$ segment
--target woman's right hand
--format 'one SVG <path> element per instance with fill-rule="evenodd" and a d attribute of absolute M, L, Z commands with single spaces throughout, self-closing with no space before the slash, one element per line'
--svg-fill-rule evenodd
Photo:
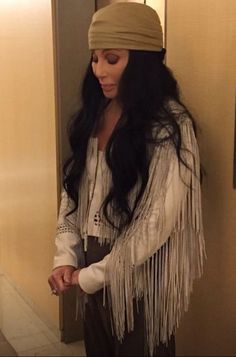
<path fill-rule="evenodd" d="M 64 265 L 66 266 L 62 266 L 55 268 L 52 272 L 52 273 L 48 279 L 48 282 L 50 286 L 52 293 L 52 294 L 57 295 L 66 291 L 72 286 L 72 275 L 75 270 L 76 270 L 74 266 Z"/>

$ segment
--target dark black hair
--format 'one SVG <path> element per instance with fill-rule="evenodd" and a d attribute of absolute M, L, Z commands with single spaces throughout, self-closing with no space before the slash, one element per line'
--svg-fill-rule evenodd
<path fill-rule="evenodd" d="M 152 133 L 154 125 L 159 131 L 164 127 L 168 128 L 169 135 L 168 140 L 172 141 L 181 162 L 181 138 L 179 126 L 176 120 L 176 116 L 167 104 L 170 99 L 181 104 L 181 108 L 190 115 L 180 101 L 178 86 L 174 76 L 163 62 L 165 50 L 159 52 L 130 50 L 128 63 L 123 73 L 119 86 L 118 99 L 122 107 L 122 115 L 108 142 L 106 149 L 106 161 L 112 175 L 112 186 L 103 203 L 103 211 L 107 221 L 114 227 L 120 230 L 130 223 L 136 206 L 142 196 L 148 181 L 150 158 L 148 148 L 149 142 L 153 140 Z M 82 88 L 82 108 L 73 118 L 69 126 L 69 137 L 72 153 L 63 166 L 64 177 L 63 186 L 74 203 L 74 212 L 78 207 L 78 189 L 85 166 L 88 141 L 102 114 L 109 102 L 104 96 L 101 88 L 94 74 L 90 63 L 86 72 Z M 137 183 L 141 179 L 140 188 L 133 206 L 131 208 L 128 199 L 128 195 Z M 108 207 L 112 208 L 112 212 L 121 217 L 120 226 L 115 227 L 113 219 L 108 213 Z M 161 145 L 161 141 L 155 141 L 155 145 Z"/>

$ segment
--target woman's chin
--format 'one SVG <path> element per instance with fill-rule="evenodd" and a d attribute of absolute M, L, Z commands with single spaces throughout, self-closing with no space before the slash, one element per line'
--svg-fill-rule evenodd
<path fill-rule="evenodd" d="M 114 91 L 106 91 L 104 90 L 103 92 L 104 96 L 108 99 L 115 99 L 117 97 L 117 93 Z"/>

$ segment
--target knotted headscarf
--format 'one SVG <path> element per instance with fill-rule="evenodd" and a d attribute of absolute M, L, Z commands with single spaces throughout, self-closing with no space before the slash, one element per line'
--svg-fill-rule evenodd
<path fill-rule="evenodd" d="M 88 36 L 90 50 L 101 49 L 112 49 L 116 48 L 121 49 L 127 49 L 151 51 L 161 51 L 163 47 L 163 33 L 159 17 L 154 9 L 144 4 L 129 2 L 121 2 L 117 3 L 114 3 L 103 8 L 94 13 L 89 29 Z"/>

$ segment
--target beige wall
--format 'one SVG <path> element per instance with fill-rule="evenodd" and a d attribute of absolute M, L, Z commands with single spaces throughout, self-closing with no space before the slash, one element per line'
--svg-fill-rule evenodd
<path fill-rule="evenodd" d="M 199 355 L 206 356 L 236 355 L 236 223 L 236 190 L 233 190 L 233 151 L 235 100 L 236 65 L 236 0 L 223 1 L 219 0 L 169 0 L 167 6 L 167 63 L 175 72 L 183 91 L 183 97 L 194 115 L 202 131 L 199 137 L 203 164 L 207 172 L 203 186 L 203 199 L 205 230 L 208 259 L 206 265 L 203 279 L 195 285 L 195 290 L 190 311 L 185 317 L 178 334 L 177 347 L 179 355 L 195 356 Z"/>
<path fill-rule="evenodd" d="M 0 246 L 0 265 L 2 269 L 21 293 L 40 315 L 53 324 L 58 325 L 58 303 L 56 298 L 51 297 L 47 283 L 47 277 L 51 269 L 54 246 L 53 241 L 57 211 L 57 185 L 54 93 L 51 2 L 47 0 L 34 1 L 24 0 L 1 0 L 0 5 L 0 56 L 1 60 L 0 73 L 0 110 L 1 114 L 0 127 Z"/>

